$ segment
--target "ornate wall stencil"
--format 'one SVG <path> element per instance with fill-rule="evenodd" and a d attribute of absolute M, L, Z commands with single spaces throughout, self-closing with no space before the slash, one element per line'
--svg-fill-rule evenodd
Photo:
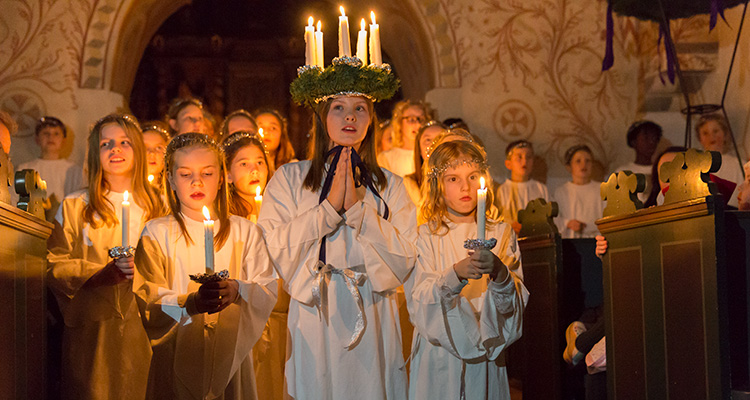
<path fill-rule="evenodd" d="M 127 0 L 103 0 L 97 2 L 87 26 L 83 49 L 80 77 L 80 86 L 84 88 L 104 88 L 104 76 L 106 69 L 106 64 L 109 50 L 112 46 L 110 42 L 113 33 L 114 23 L 117 18 L 123 4 Z"/>
<path fill-rule="evenodd" d="M 528 140 L 532 135 L 536 128 L 536 117 L 533 109 L 526 103 L 521 100 L 508 100 L 498 106 L 495 111 L 493 120 L 495 132 L 506 142 L 511 142 L 517 140 L 524 139 Z"/>
<path fill-rule="evenodd" d="M 11 89 L 0 96 L 0 108 L 10 114 L 18 124 L 18 130 L 15 136 L 19 137 L 32 136 L 39 118 L 46 114 L 46 106 L 41 96 L 33 91 L 24 89 Z"/>

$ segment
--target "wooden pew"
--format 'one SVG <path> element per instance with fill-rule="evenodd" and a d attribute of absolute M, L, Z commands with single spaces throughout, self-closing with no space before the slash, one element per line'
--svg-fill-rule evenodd
<path fill-rule="evenodd" d="M 581 371 L 569 368 L 562 358 L 565 342 L 564 333 L 567 326 L 579 318 L 585 307 L 595 307 L 601 303 L 601 261 L 594 255 L 595 239 L 561 239 L 552 218 L 557 215 L 557 204 L 538 199 L 530 202 L 526 209 L 519 212 L 519 221 L 522 225 L 519 241 L 524 273 L 524 282 L 530 293 L 529 302 L 524 314 L 523 337 L 509 348 L 509 375 L 522 381 L 523 396 L 524 400 L 582 398 Z"/>
<path fill-rule="evenodd" d="M 660 175 L 670 183 L 663 206 L 644 209 L 634 195 L 643 189 L 643 177 L 625 172 L 614 174 L 602 186 L 602 196 L 607 202 L 603 218 L 596 223 L 609 242 L 609 250 L 603 258 L 608 387 L 609 399 L 729 399 L 734 380 L 738 391 L 732 396 L 739 399 L 742 384 L 747 385 L 748 358 L 747 345 L 747 286 L 748 220 L 744 213 L 728 213 L 707 174 L 719 169 L 720 159 L 718 153 L 701 152 L 692 149 L 662 166 Z M 729 313 L 745 317 L 730 336 Z M 729 308 L 729 299 L 744 292 L 744 297 L 732 300 L 738 305 Z M 734 340 L 735 355 L 730 357 L 730 339 Z M 734 376 L 730 380 L 730 365 L 735 365 Z M 730 286 L 729 275 L 735 278 Z M 729 269 L 730 260 L 736 265 Z M 728 252 L 729 243 L 734 247 Z"/>
<path fill-rule="evenodd" d="M 46 291 L 44 278 L 46 274 L 46 242 L 52 230 L 52 224 L 44 220 L 44 211 L 40 204 L 44 200 L 43 185 L 36 172 L 22 171 L 15 175 L 15 185 L 23 206 L 33 214 L 0 200 L 0 278 L 0 339 L 0 397 L 10 399 L 45 399 L 46 334 L 45 330 L 46 312 Z M 9 199 L 7 175 L 0 173 L 0 199 Z M 0 169 L 5 166 L 0 154 Z"/>

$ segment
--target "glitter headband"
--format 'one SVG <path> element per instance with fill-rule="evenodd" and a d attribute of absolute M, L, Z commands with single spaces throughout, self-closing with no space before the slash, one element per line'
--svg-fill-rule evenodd
<path fill-rule="evenodd" d="M 171 135 L 164 129 L 156 125 L 150 125 L 143 127 L 142 131 L 145 132 L 149 131 L 153 131 L 157 132 L 168 140 L 170 139 Z"/>
<path fill-rule="evenodd" d="M 458 136 L 462 138 L 462 140 L 478 145 L 474 140 L 473 136 L 469 132 L 462 128 L 458 128 L 454 129 L 448 129 L 437 137 L 435 139 L 427 149 L 427 158 L 429 158 L 432 153 L 437 146 L 443 143 L 445 138 L 449 136 Z M 483 147 L 482 149 L 483 153 L 484 151 Z"/>
<path fill-rule="evenodd" d="M 573 156 L 579 151 L 585 151 L 589 153 L 590 155 L 592 152 L 591 150 L 587 145 L 583 144 L 578 144 L 580 145 L 575 145 L 571 147 L 566 151 L 564 156 L 565 164 L 565 165 L 569 165 L 571 161 Z"/>
<path fill-rule="evenodd" d="M 270 157 L 268 150 L 266 148 L 265 144 L 261 138 L 257 133 L 248 131 L 238 131 L 228 136 L 222 141 L 221 146 L 226 154 L 231 146 L 244 139 L 249 139 L 255 144 L 260 146 L 266 157 Z"/>
<path fill-rule="evenodd" d="M 222 159 L 224 158 L 224 151 L 217 143 L 217 142 L 208 136 L 201 133 L 191 132 L 189 133 L 181 134 L 176 136 L 171 139 L 167 146 L 164 157 L 164 163 L 167 171 L 171 171 L 172 164 L 170 161 L 174 152 L 180 149 L 194 145 L 201 145 L 216 150 Z"/>
<path fill-rule="evenodd" d="M 452 160 L 439 166 L 433 167 L 429 170 L 428 177 L 430 179 L 437 178 L 443 175 L 446 170 L 450 168 L 456 168 L 463 165 L 476 165 L 481 170 L 487 170 L 489 167 L 485 161 L 477 158 L 468 159 L 464 158 Z"/>
<path fill-rule="evenodd" d="M 525 140 L 517 140 L 519 141 L 512 142 L 509 144 L 506 150 L 506 158 L 508 158 L 509 159 L 512 154 L 513 150 L 517 149 L 530 148 L 533 150 L 533 147 L 531 143 Z"/>
<path fill-rule="evenodd" d="M 94 129 L 101 128 L 102 125 L 110 123 L 118 123 L 118 120 L 123 120 L 131 124 L 135 127 L 142 132 L 140 125 L 136 119 L 136 118 L 128 114 L 110 114 L 103 117 L 96 121 L 94 125 Z"/>

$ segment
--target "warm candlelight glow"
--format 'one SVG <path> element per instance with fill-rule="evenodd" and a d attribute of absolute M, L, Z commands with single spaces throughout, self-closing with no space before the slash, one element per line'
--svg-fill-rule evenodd
<path fill-rule="evenodd" d="M 376 20 L 374 11 L 371 11 L 371 20 L 373 25 L 375 25 L 376 24 Z"/>
<path fill-rule="evenodd" d="M 207 207 L 208 206 L 203 206 L 203 214 L 206 220 L 211 220 L 211 218 L 209 210 Z"/>
<path fill-rule="evenodd" d="M 341 6 L 340 7 L 341 16 L 346 16 L 345 13 L 344 8 L 345 7 Z"/>
<path fill-rule="evenodd" d="M 362 18 L 361 21 L 361 30 L 364 31 L 366 26 L 366 23 L 364 18 Z"/>
<path fill-rule="evenodd" d="M 310 16 L 308 20 L 308 26 L 311 26 L 312 27 L 314 23 L 314 20 L 312 16 Z"/>
<path fill-rule="evenodd" d="M 154 175 L 149 174 L 147 180 L 148 178 L 148 182 L 150 183 L 153 183 L 154 179 Z"/>
<path fill-rule="evenodd" d="M 256 197 L 261 196 L 261 192 L 262 190 L 260 186 L 257 186 L 256 189 Z"/>
<path fill-rule="evenodd" d="M 259 136 L 262 138 L 264 137 L 263 128 L 259 128 L 258 131 Z"/>
<path fill-rule="evenodd" d="M 485 179 L 484 177 L 480 177 L 480 189 L 485 189 Z"/>
<path fill-rule="evenodd" d="M 320 19 L 317 23 L 317 31 L 320 32 L 321 30 L 321 23 Z"/>
<path fill-rule="evenodd" d="M 128 203 L 129 193 L 126 189 L 123 195 L 123 204 Z"/>

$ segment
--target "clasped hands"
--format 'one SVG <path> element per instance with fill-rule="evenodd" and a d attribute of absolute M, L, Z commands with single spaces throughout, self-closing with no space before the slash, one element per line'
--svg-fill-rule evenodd
<path fill-rule="evenodd" d="M 489 250 L 482 249 L 469 252 L 469 256 L 456 263 L 453 267 L 456 274 L 461 280 L 476 279 L 480 279 L 485 274 L 489 274 L 494 281 L 500 283 L 504 282 L 508 277 L 509 273 L 508 269 L 496 255 Z"/>
<path fill-rule="evenodd" d="M 239 283 L 233 279 L 221 280 L 223 281 L 208 282 L 201 285 L 199 289 L 195 294 L 194 298 L 196 309 L 199 313 L 207 313 L 211 314 L 219 312 L 223 310 L 231 304 L 236 301 L 239 295 Z"/>
<path fill-rule="evenodd" d="M 365 187 L 356 188 L 352 170 L 351 157 L 352 147 L 346 147 L 342 149 L 335 171 L 330 191 L 327 197 L 328 201 L 337 212 L 342 213 L 347 211 L 358 201 L 364 198 Z"/>

